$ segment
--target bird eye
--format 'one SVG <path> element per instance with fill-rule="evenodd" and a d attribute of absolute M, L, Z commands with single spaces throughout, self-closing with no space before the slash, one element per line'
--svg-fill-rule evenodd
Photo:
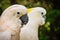
<path fill-rule="evenodd" d="M 20 12 L 17 12 L 17 14 L 20 14 Z"/>
<path fill-rule="evenodd" d="M 43 15 L 43 11 L 41 14 Z"/>

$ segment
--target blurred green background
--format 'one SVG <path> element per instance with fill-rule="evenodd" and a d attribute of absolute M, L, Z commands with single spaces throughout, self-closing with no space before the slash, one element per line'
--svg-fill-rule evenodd
<path fill-rule="evenodd" d="M 39 40 L 60 40 L 60 0 L 0 0 L 0 16 L 4 10 L 8 7 L 14 4 L 20 4 L 24 5 L 28 8 L 37 7 L 44 7 L 47 11 L 46 17 L 46 21 L 45 25 L 44 25 L 40 27 L 39 28 L 39 33 L 38 34 Z"/>

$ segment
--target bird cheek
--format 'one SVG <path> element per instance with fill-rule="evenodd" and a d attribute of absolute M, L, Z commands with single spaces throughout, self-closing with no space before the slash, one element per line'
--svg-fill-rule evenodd
<path fill-rule="evenodd" d="M 42 23 L 44 26 L 45 22 L 45 18 L 43 18 Z"/>
<path fill-rule="evenodd" d="M 45 24 L 45 18 L 41 18 L 40 20 L 40 24 L 41 26 Z"/>

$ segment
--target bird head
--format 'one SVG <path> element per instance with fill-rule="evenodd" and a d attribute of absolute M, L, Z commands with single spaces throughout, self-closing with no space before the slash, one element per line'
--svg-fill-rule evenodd
<path fill-rule="evenodd" d="M 14 5 L 13 5 L 9 7 L 6 9 L 5 10 L 2 14 L 1 17 L 3 20 L 8 20 L 15 19 L 13 20 L 20 19 L 21 22 L 22 20 L 22 24 L 26 24 L 28 22 L 27 9 L 25 6 L 16 4 Z"/>
<path fill-rule="evenodd" d="M 36 7 L 34 8 L 29 8 L 28 10 L 28 14 L 29 18 L 33 20 L 34 18 L 34 21 L 38 21 L 39 25 L 41 25 L 45 24 L 46 15 L 45 17 L 46 13 L 46 10 L 44 8 L 40 7 Z"/>

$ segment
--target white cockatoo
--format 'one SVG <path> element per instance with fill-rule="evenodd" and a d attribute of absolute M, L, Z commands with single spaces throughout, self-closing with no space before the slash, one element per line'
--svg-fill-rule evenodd
<path fill-rule="evenodd" d="M 16 4 L 9 7 L 7 9 L 5 9 L 5 11 L 2 13 L 2 15 L 1 15 L 1 19 L 0 19 L 0 40 L 19 40 L 19 38 L 20 36 L 19 36 L 19 33 L 20 33 L 20 28 L 21 28 L 23 22 L 24 24 L 27 23 L 27 21 L 25 21 L 26 19 L 28 19 L 28 16 L 27 16 L 27 8 L 24 6 L 23 5 L 18 5 L 18 4 Z M 25 19 L 25 20 L 24 20 Z"/>
<path fill-rule="evenodd" d="M 44 24 L 45 24 L 45 20 L 46 10 L 44 8 L 40 7 L 34 7 L 36 8 L 27 9 L 31 12 L 28 13 L 29 20 L 28 23 L 21 28 L 20 36 L 20 40 L 38 40 L 38 27 Z"/>

